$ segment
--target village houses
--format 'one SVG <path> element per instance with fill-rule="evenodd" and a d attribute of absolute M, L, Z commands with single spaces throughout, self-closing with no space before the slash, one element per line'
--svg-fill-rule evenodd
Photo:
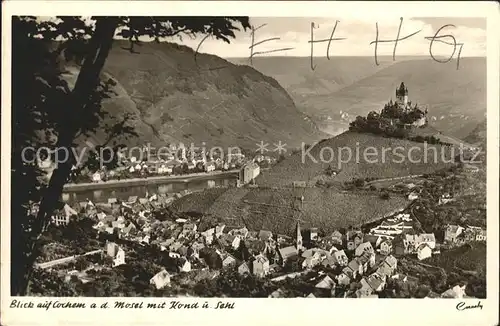
<path fill-rule="evenodd" d="M 161 289 L 165 287 L 166 286 L 170 285 L 170 275 L 166 270 L 162 270 L 153 276 L 150 280 L 150 284 L 154 284 L 156 288 L 157 289 Z"/>
<path fill-rule="evenodd" d="M 264 255 L 260 254 L 260 255 L 254 257 L 254 259 L 252 262 L 253 274 L 257 277 L 264 277 L 269 274 L 269 261 Z"/>
<path fill-rule="evenodd" d="M 233 256 L 229 254 L 223 259 L 222 264 L 222 266 L 225 267 L 230 267 L 234 266 L 237 262 L 236 258 Z"/>
<path fill-rule="evenodd" d="M 113 259 L 113 267 L 116 267 L 125 264 L 125 251 L 115 243 L 113 242 L 107 242 L 106 245 L 106 254 Z"/>
<path fill-rule="evenodd" d="M 447 242 L 454 243 L 459 235 L 463 232 L 464 228 L 460 226 L 456 225 L 447 225 L 445 230 L 445 234 L 444 238 L 445 242 Z"/>
<path fill-rule="evenodd" d="M 341 250 L 334 252 L 332 255 L 335 259 L 339 266 L 347 266 L 347 265 L 349 262 L 348 258 L 344 251 L 345 250 Z"/>
<path fill-rule="evenodd" d="M 428 244 L 426 243 L 421 243 L 417 249 L 417 257 L 419 260 L 423 260 L 428 258 L 432 256 L 432 250 Z"/>
<path fill-rule="evenodd" d="M 392 246 L 392 241 L 388 240 L 385 240 L 381 242 L 380 247 L 380 254 L 384 255 L 388 255 L 391 254 L 393 245 Z"/>
<path fill-rule="evenodd" d="M 107 203 L 112 209 L 119 208 L 118 213 L 109 214 L 109 210 L 97 211 L 94 215 L 97 221 L 94 227 L 98 230 L 149 246 L 156 246 L 166 256 L 165 261 L 172 263 L 170 272 L 188 273 L 192 271 L 205 268 L 223 269 L 234 269 L 239 275 L 251 275 L 261 278 L 271 276 L 275 279 L 289 274 L 294 277 L 316 273 L 310 280 L 315 289 L 314 296 L 332 295 L 349 287 L 352 282 L 359 282 L 360 287 L 355 291 L 357 297 L 372 297 L 385 288 L 388 278 L 396 275 L 397 259 L 393 256 L 413 254 L 420 260 L 430 258 L 436 246 L 436 239 L 433 233 L 412 234 L 411 229 L 412 221 L 406 213 L 385 220 L 365 234 L 359 230 L 350 230 L 343 234 L 339 229 L 322 238 L 317 228 L 311 228 L 302 233 L 298 222 L 293 236 L 279 234 L 275 235 L 272 230 L 249 230 L 245 227 L 231 225 L 227 227 L 223 224 L 213 225 L 203 231 L 197 229 L 199 221 L 186 217 L 163 221 L 156 221 L 152 213 L 156 203 L 167 197 L 159 195 L 140 198 L 132 195 L 128 202 L 119 202 L 111 197 Z M 446 241 L 484 241 L 487 233 L 482 228 L 474 227 L 448 226 L 445 232 Z M 106 255 L 112 258 L 114 267 L 125 264 L 125 251 L 113 242 L 108 242 L 105 249 Z M 171 274 L 164 269 L 150 278 L 150 284 L 158 290 L 171 284 Z M 215 264 L 211 264 L 205 253 L 215 250 L 217 259 Z M 287 266 L 286 262 L 295 258 L 298 262 Z"/>
<path fill-rule="evenodd" d="M 355 250 L 355 256 L 360 256 L 365 252 L 374 253 L 374 250 L 370 242 L 365 242 L 358 245 Z"/>
<path fill-rule="evenodd" d="M 250 268 L 246 262 L 242 262 L 238 267 L 238 273 L 241 275 L 251 274 Z"/>

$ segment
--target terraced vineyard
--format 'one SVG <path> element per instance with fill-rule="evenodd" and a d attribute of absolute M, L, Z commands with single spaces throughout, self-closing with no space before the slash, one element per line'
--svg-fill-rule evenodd
<path fill-rule="evenodd" d="M 227 190 L 223 188 L 211 188 L 213 189 L 208 189 L 202 192 L 195 192 L 191 194 L 173 202 L 171 208 L 175 211 L 180 211 L 188 213 L 195 212 L 195 213 L 204 212 L 214 203 L 214 201 Z"/>
<path fill-rule="evenodd" d="M 259 185 L 270 186 L 290 186 L 295 181 L 308 181 L 313 183 L 319 178 L 325 179 L 325 169 L 329 166 L 341 170 L 337 175 L 330 177 L 330 181 L 345 182 L 360 178 L 372 178 L 376 179 L 398 177 L 412 175 L 429 174 L 452 165 L 449 161 L 453 157 L 449 146 L 433 145 L 392 138 L 387 138 L 370 134 L 346 132 L 333 138 L 324 140 L 317 144 L 309 151 L 305 150 L 296 153 L 279 163 L 268 171 L 263 171 L 256 181 Z"/>
<path fill-rule="evenodd" d="M 427 261 L 428 264 L 439 266 L 450 272 L 456 270 L 474 273 L 485 274 L 486 272 L 486 244 L 478 242 L 476 243 L 467 244 L 459 247 L 444 251 L 439 255 L 434 256 Z"/>
<path fill-rule="evenodd" d="M 245 226 L 249 229 L 254 230 L 266 229 L 274 232 L 292 235 L 296 221 L 299 217 L 304 227 L 318 227 L 321 232 L 329 233 L 338 228 L 344 228 L 350 226 L 357 226 L 380 218 L 393 212 L 404 208 L 408 202 L 406 198 L 393 196 L 388 199 L 381 199 L 379 193 L 343 193 L 329 189 L 313 188 L 296 189 L 286 188 L 230 188 L 220 195 L 220 189 L 210 189 L 198 195 L 213 199 L 213 205 L 207 206 L 205 201 L 197 206 L 197 199 L 191 195 L 178 199 L 173 207 L 179 212 L 196 212 L 213 216 L 232 226 Z M 298 198 L 303 194 L 304 200 L 302 206 Z"/>

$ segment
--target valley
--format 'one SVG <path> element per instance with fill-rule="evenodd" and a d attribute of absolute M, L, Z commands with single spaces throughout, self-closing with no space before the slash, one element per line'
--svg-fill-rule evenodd
<path fill-rule="evenodd" d="M 379 66 L 375 65 L 372 57 L 332 57 L 330 61 L 325 58 L 314 58 L 318 68 L 312 72 L 308 58 L 260 58 L 254 61 L 254 66 L 262 72 L 278 80 L 290 94 L 300 110 L 311 117 L 323 131 L 336 134 L 348 129 L 348 123 L 358 115 L 365 115 L 370 111 L 377 110 L 392 98 L 394 99 L 394 89 L 403 79 L 410 87 L 410 97 L 416 100 L 418 104 L 429 108 L 432 125 L 438 129 L 459 138 L 467 136 L 478 123 L 485 119 L 486 111 L 486 79 L 484 74 L 487 59 L 478 57 L 461 58 L 459 69 L 456 69 L 456 59 L 445 64 L 439 63 L 425 56 L 419 57 L 398 56 L 394 63 L 390 57 L 381 57 Z M 245 62 L 245 59 L 232 59 L 233 62 Z"/>
<path fill-rule="evenodd" d="M 255 58 L 252 68 L 245 59 L 224 59 L 212 54 L 197 53 L 190 47 L 168 42 L 143 42 L 131 54 L 125 41 L 116 40 L 100 72 L 101 80 L 112 80 L 112 90 L 98 105 L 95 133 L 83 134 L 74 142 L 80 146 L 106 144 L 113 124 L 124 121 L 111 144 L 138 149 L 141 155 L 123 154 L 106 166 L 103 154 L 96 155 L 93 167 L 89 162 L 63 165 L 71 173 L 68 181 L 61 176 L 62 200 L 54 199 L 54 213 L 39 236 L 40 254 L 36 256 L 30 295 L 85 296 L 313 297 L 350 298 L 484 297 L 486 261 L 486 169 L 484 164 L 486 132 L 486 58 L 463 57 L 458 71 L 453 61 L 443 65 L 423 56 L 380 57 L 377 66 L 371 56 L 315 58 L 316 70 L 311 70 L 309 57 L 275 57 Z M 61 74 L 71 93 L 83 68 L 69 59 Z M 23 208 L 30 219 L 40 214 L 41 203 L 31 200 Z M 477 154 L 484 162 L 468 162 L 462 158 Z M 157 149 L 167 147 L 173 151 L 161 155 Z M 135 136 L 125 136 L 123 130 L 132 130 Z M 233 153 L 225 148 L 237 147 L 242 151 Z M 213 148 L 223 149 L 214 155 Z"/>

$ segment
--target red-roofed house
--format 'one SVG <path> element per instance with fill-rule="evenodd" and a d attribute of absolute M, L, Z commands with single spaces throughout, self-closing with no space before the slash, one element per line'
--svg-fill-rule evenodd
<path fill-rule="evenodd" d="M 312 256 L 305 258 L 305 259 L 302 263 L 302 267 L 305 268 L 310 269 L 317 265 L 321 263 L 322 256 L 320 252 L 316 251 Z"/>
<path fill-rule="evenodd" d="M 390 255 L 386 257 L 385 256 L 384 262 L 388 264 L 392 269 L 396 269 L 397 267 L 397 260 L 394 256 Z"/>
<path fill-rule="evenodd" d="M 235 259 L 232 255 L 228 255 L 223 259 L 222 263 L 223 267 L 228 267 L 232 266 L 236 264 L 236 257 Z"/>
<path fill-rule="evenodd" d="M 373 291 L 373 292 L 377 292 L 382 291 L 385 285 L 385 281 L 383 276 L 382 278 L 379 274 L 375 273 L 373 274 L 371 274 L 367 279 L 368 284 L 369 284 Z"/>
<path fill-rule="evenodd" d="M 436 242 L 435 235 L 432 233 L 425 233 L 418 235 L 418 236 L 416 240 L 416 245 L 419 246 L 422 244 L 427 244 L 431 249 L 435 249 Z"/>
<path fill-rule="evenodd" d="M 457 237 L 463 232 L 464 228 L 460 226 L 456 225 L 447 225 L 446 229 L 445 230 L 445 236 L 444 238 L 445 242 L 455 242 Z"/>
<path fill-rule="evenodd" d="M 154 284 L 156 288 L 156 289 L 160 289 L 170 284 L 170 274 L 165 270 L 163 270 L 153 276 L 150 280 L 150 284 Z"/>
<path fill-rule="evenodd" d="M 428 244 L 424 243 L 417 248 L 417 257 L 419 260 L 423 260 L 431 257 L 432 255 L 432 250 Z"/>
<path fill-rule="evenodd" d="M 180 273 L 181 272 L 187 272 L 191 271 L 191 264 L 186 258 L 182 257 L 177 260 L 177 265 Z"/>
<path fill-rule="evenodd" d="M 383 241 L 382 242 L 380 245 L 380 254 L 384 255 L 388 255 L 391 254 L 392 250 L 392 242 L 389 240 L 387 239 Z"/>
<path fill-rule="evenodd" d="M 222 235 L 225 228 L 225 225 L 224 224 L 220 224 L 215 227 L 215 237 L 217 238 L 221 236 Z"/>
<path fill-rule="evenodd" d="M 361 256 L 357 257 L 359 263 L 363 265 L 363 268 L 365 272 L 370 266 L 370 268 L 374 266 L 375 264 L 375 253 L 365 251 Z"/>
<path fill-rule="evenodd" d="M 362 275 L 363 273 L 363 266 L 359 264 L 359 262 L 355 259 L 354 259 L 350 261 L 347 267 L 352 271 L 352 275 L 354 279 L 355 277 L 356 279 L 357 275 Z"/>
<path fill-rule="evenodd" d="M 360 256 L 364 253 L 366 252 L 370 253 L 374 253 L 374 251 L 373 247 L 370 242 L 365 242 L 358 245 L 355 250 L 355 256 Z"/>
<path fill-rule="evenodd" d="M 264 277 L 269 274 L 269 261 L 266 257 L 262 255 L 257 255 L 259 256 L 256 256 L 252 263 L 253 274 L 258 277 Z"/>
<path fill-rule="evenodd" d="M 345 267 L 342 273 L 341 273 L 337 276 L 337 280 L 340 285 L 344 285 L 345 286 L 350 284 L 352 275 L 352 271 L 347 267 Z"/>
<path fill-rule="evenodd" d="M 106 251 L 107 255 L 113 258 L 113 267 L 116 267 L 125 264 L 125 251 L 115 243 L 113 242 L 109 242 L 107 243 L 106 244 Z"/>
<path fill-rule="evenodd" d="M 345 254 L 344 250 L 340 250 L 340 251 L 333 252 L 332 255 L 335 259 L 338 265 L 339 264 L 341 266 L 347 266 L 349 262 L 348 259 L 347 255 Z"/>
<path fill-rule="evenodd" d="M 330 278 L 331 277 L 327 275 L 318 283 L 314 286 L 317 288 L 331 290 L 335 285 L 335 284 L 334 280 Z"/>
<path fill-rule="evenodd" d="M 356 294 L 358 298 L 366 297 L 372 294 L 373 290 L 365 277 L 363 277 L 360 282 L 361 286 L 361 288 L 356 291 Z"/>
<path fill-rule="evenodd" d="M 265 230 L 261 230 L 258 236 L 261 241 L 270 241 L 272 238 L 272 232 L 270 231 Z"/>
<path fill-rule="evenodd" d="M 382 262 L 377 269 L 376 272 L 378 274 L 383 278 L 385 278 L 393 274 L 393 269 L 387 264 L 383 262 Z"/>
<path fill-rule="evenodd" d="M 343 242 L 343 236 L 341 232 L 337 230 L 336 230 L 331 234 L 331 238 L 332 240 L 334 245 L 337 245 L 342 246 Z"/>
<path fill-rule="evenodd" d="M 283 264 L 284 265 L 287 260 L 298 255 L 297 248 L 294 246 L 287 246 L 289 247 L 280 248 L 279 251 L 280 256 Z"/>
<path fill-rule="evenodd" d="M 247 263 L 245 262 L 244 262 L 240 265 L 239 265 L 238 269 L 238 273 L 241 275 L 250 274 L 250 269 Z"/>

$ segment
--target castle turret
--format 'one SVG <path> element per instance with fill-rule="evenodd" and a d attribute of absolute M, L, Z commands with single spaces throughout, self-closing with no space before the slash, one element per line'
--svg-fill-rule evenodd
<path fill-rule="evenodd" d="M 408 89 L 405 85 L 403 81 L 400 85 L 400 87 L 396 89 L 396 103 L 401 106 L 404 107 L 406 107 L 408 103 Z"/>

